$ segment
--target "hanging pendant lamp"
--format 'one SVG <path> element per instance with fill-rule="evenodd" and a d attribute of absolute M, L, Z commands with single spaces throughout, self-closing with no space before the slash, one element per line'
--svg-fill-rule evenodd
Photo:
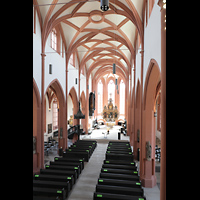
<path fill-rule="evenodd" d="M 85 119 L 85 115 L 83 115 L 82 111 L 81 113 L 80 104 L 80 100 L 79 103 L 79 109 L 77 113 L 77 114 L 74 115 L 74 119 Z"/>
<path fill-rule="evenodd" d="M 116 72 L 116 65 L 117 64 L 113 63 L 113 74 L 117 73 Z"/>
<path fill-rule="evenodd" d="M 109 0 L 101 0 L 101 6 L 100 7 L 102 11 L 107 11 L 109 8 Z"/>

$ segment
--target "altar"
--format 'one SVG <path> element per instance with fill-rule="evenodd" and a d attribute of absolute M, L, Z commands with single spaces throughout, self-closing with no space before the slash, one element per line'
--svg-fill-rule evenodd
<path fill-rule="evenodd" d="M 113 101 L 112 98 L 110 98 L 107 107 L 105 104 L 103 111 L 102 116 L 105 121 L 106 121 L 106 125 L 109 127 L 113 127 L 115 124 L 116 120 L 118 120 L 119 113 L 118 109 L 116 105 L 114 106 L 112 102 Z"/>
<path fill-rule="evenodd" d="M 106 124 L 105 122 L 106 126 L 110 127 L 111 129 L 115 124 L 115 122 L 106 122 Z"/>

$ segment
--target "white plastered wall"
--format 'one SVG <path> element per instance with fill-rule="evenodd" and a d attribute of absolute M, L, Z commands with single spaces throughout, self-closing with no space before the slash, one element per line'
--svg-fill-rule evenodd
<path fill-rule="evenodd" d="M 155 3 L 150 18 L 149 17 L 147 27 L 145 24 L 144 37 L 144 51 L 143 80 L 143 90 L 145 83 L 146 75 L 151 58 L 152 59 L 156 60 L 161 71 L 161 20 L 160 22 L 161 18 L 160 7 L 158 6 L 156 2 Z M 136 85 L 135 90 L 135 95 L 136 93 L 138 78 L 141 84 L 141 53 L 139 53 L 141 50 L 141 44 L 136 55 L 136 76 L 135 83 Z M 146 15 L 145 18 L 146 20 Z M 133 84 L 132 87 L 134 86 Z"/>
<path fill-rule="evenodd" d="M 33 33 L 33 78 L 34 78 L 36 83 L 41 97 L 41 31 L 39 22 L 37 12 L 36 15 L 36 23 L 35 27 L 36 29 L 36 33 Z M 33 14 L 34 16 L 34 12 L 33 10 Z M 33 18 L 34 20 L 34 17 Z"/>
<path fill-rule="evenodd" d="M 47 42 L 45 48 L 45 55 L 46 53 L 45 60 L 45 92 L 49 85 L 54 79 L 58 79 L 59 83 L 61 84 L 62 88 L 65 97 L 66 99 L 66 77 L 65 56 L 63 57 L 53 50 L 50 46 L 50 35 L 47 40 Z M 49 74 L 49 64 L 52 64 L 52 74 Z M 62 40 L 61 38 L 61 42 L 62 44 Z"/>

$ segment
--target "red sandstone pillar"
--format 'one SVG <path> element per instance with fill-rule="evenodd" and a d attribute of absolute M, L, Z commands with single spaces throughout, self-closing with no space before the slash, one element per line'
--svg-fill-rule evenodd
<path fill-rule="evenodd" d="M 158 4 L 161 8 L 161 54 L 161 159 L 160 178 L 160 200 L 166 200 L 166 3 L 162 3 L 164 2 L 161 0 L 158 3 Z"/>
<path fill-rule="evenodd" d="M 140 114 L 140 129 L 139 127 L 140 133 L 140 140 L 139 144 L 140 152 L 140 179 L 141 181 L 144 175 L 144 162 L 143 158 L 145 157 L 145 146 L 144 144 L 145 140 L 142 128 L 143 116 L 143 108 L 142 110 L 143 104 L 143 62 L 144 48 L 143 46 L 145 45 L 142 45 L 142 50 L 140 51 L 141 55 L 141 79 L 140 96 L 140 112 L 139 110 Z"/>
<path fill-rule="evenodd" d="M 88 133 L 88 124 L 89 110 L 89 91 L 88 87 L 89 83 L 89 78 L 87 74 L 86 76 L 86 104 L 85 108 L 86 106 L 85 116 L 86 130 L 85 131 L 87 135 Z"/>
<path fill-rule="evenodd" d="M 67 126 L 68 128 L 67 124 L 68 126 L 68 117 L 67 119 L 68 113 L 68 101 L 67 103 L 68 95 L 68 65 L 66 60 L 66 104 L 65 108 L 66 112 L 66 123 L 65 128 L 66 126 L 66 148 L 68 148 L 68 131 Z"/>
<path fill-rule="evenodd" d="M 41 149 L 40 147 L 41 151 L 40 153 L 41 157 L 41 168 L 44 169 L 44 124 L 43 126 L 44 122 L 44 116 L 46 111 L 45 102 L 44 88 L 45 76 L 45 69 L 44 71 L 45 67 L 45 56 L 47 56 L 43 53 L 41 53 L 42 59 L 42 65 L 41 82 L 41 139 L 40 137 L 41 143 Z"/>

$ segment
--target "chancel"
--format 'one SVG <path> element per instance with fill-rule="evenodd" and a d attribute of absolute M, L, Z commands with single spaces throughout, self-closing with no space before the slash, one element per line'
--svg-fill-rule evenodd
<path fill-rule="evenodd" d="M 67 199 L 71 200 L 76 199 L 109 199 L 166 200 L 166 85 L 166 0 L 80 0 L 33 0 L 33 42 L 30 42 L 33 46 L 33 199 Z"/>
<path fill-rule="evenodd" d="M 107 107 L 105 104 L 102 115 L 103 119 L 107 122 L 107 125 L 112 124 L 108 122 L 116 122 L 117 118 L 118 120 L 119 112 L 116 105 L 114 106 L 112 102 L 113 101 L 111 97 L 113 95 L 111 94 L 110 95 L 110 96 Z"/>

